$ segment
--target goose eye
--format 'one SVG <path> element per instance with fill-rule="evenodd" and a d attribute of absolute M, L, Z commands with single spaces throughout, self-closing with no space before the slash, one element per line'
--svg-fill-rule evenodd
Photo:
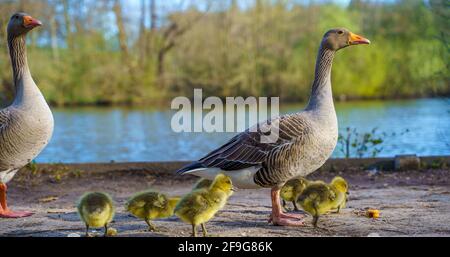
<path fill-rule="evenodd" d="M 345 32 L 341 31 L 336 32 L 340 35 L 341 35 Z"/>
<path fill-rule="evenodd" d="M 17 15 L 13 18 L 18 19 L 19 17 Z"/>

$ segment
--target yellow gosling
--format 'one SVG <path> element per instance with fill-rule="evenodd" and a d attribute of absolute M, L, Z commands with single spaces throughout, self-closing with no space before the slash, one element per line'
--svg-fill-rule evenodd
<path fill-rule="evenodd" d="M 348 200 L 349 191 L 348 186 L 348 182 L 343 178 L 339 176 L 336 176 L 332 181 L 330 185 L 338 190 L 334 190 L 337 192 L 337 198 L 334 202 L 334 207 L 333 205 L 332 210 L 336 210 L 336 213 L 339 213 L 341 209 L 345 208 L 346 204 Z"/>
<path fill-rule="evenodd" d="M 108 194 L 100 192 L 85 193 L 80 199 L 77 206 L 78 213 L 81 220 L 85 223 L 86 227 L 86 236 L 89 237 L 89 228 L 104 228 L 105 230 L 104 236 L 107 237 L 108 227 L 109 223 L 111 222 L 114 216 L 115 211 L 113 203 L 111 198 Z"/>
<path fill-rule="evenodd" d="M 334 209 L 340 210 L 345 204 L 346 195 L 348 191 L 348 187 L 347 183 L 344 179 L 340 177 L 335 177 L 330 185 L 320 181 L 310 183 L 303 191 L 297 199 L 297 203 L 307 212 L 313 216 L 313 223 L 314 227 L 317 227 L 317 223 L 320 215 L 322 215 Z"/>
<path fill-rule="evenodd" d="M 170 198 L 165 195 L 158 192 L 150 191 L 146 191 L 135 194 L 127 201 L 125 205 L 125 209 L 130 213 L 136 217 L 142 219 L 147 223 L 149 231 L 157 231 L 157 228 L 150 222 L 153 220 L 163 218 L 167 218 L 173 216 L 175 207 L 180 199 L 179 197 L 174 197 Z"/>
<path fill-rule="evenodd" d="M 227 176 L 219 173 L 215 178 L 209 188 L 203 188 L 192 191 L 182 198 L 175 208 L 175 214 L 183 221 L 192 225 L 192 236 L 197 237 L 197 229 L 198 225 L 202 225 L 203 236 L 207 236 L 207 232 L 205 223 L 212 219 L 217 212 L 223 208 L 227 201 L 228 197 L 232 195 L 233 188 L 231 179 Z"/>
<path fill-rule="evenodd" d="M 299 210 L 295 201 L 297 198 L 310 182 L 306 179 L 302 177 L 298 177 L 287 181 L 280 191 L 280 196 L 282 200 L 282 205 L 285 210 L 287 209 L 286 206 L 286 202 L 292 202 L 294 207 L 294 210 L 297 211 Z"/>

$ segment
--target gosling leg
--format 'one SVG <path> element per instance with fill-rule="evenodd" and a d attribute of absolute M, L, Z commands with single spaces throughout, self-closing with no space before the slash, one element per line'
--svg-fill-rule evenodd
<path fill-rule="evenodd" d="M 104 233 L 103 237 L 107 237 L 108 233 L 108 224 L 107 222 L 104 226 Z"/>
<path fill-rule="evenodd" d="M 319 217 L 318 215 L 316 216 L 314 216 L 313 219 L 313 224 L 314 228 L 317 228 L 317 225 Z"/>
<path fill-rule="evenodd" d="M 197 237 L 197 232 L 196 234 L 197 230 L 196 232 L 197 229 L 196 228 L 197 226 L 193 224 L 192 225 L 192 235 L 190 236 L 195 237 Z"/>
<path fill-rule="evenodd" d="M 206 237 L 207 236 L 207 232 L 206 227 L 204 223 L 202 223 L 201 226 L 202 226 L 203 236 Z"/>
<path fill-rule="evenodd" d="M 89 233 L 89 226 L 90 225 L 86 224 L 86 228 L 85 237 L 89 237 L 90 236 Z"/>
<path fill-rule="evenodd" d="M 292 201 L 294 208 L 295 211 L 299 211 L 299 209 L 295 201 Z"/>
<path fill-rule="evenodd" d="M 286 205 L 287 204 L 285 200 L 283 198 L 282 202 L 282 206 L 284 210 L 287 210 Z"/>
<path fill-rule="evenodd" d="M 145 221 L 148 226 L 148 230 L 153 232 L 157 232 L 158 231 L 156 227 L 154 227 L 156 226 L 152 224 L 149 219 L 145 219 Z"/>

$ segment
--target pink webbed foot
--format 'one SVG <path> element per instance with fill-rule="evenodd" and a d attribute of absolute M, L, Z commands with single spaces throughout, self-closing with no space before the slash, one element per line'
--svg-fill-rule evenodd
<path fill-rule="evenodd" d="M 6 184 L 2 183 L 0 183 L 0 218 L 20 218 L 27 217 L 33 215 L 33 213 L 32 212 L 22 211 L 13 211 L 8 208 L 7 199 L 7 188 Z"/>
<path fill-rule="evenodd" d="M 297 214 L 295 215 L 283 213 L 276 214 L 278 215 L 271 214 L 268 223 L 273 223 L 274 225 L 291 226 L 301 226 L 305 225 L 304 222 L 304 218 L 305 216 L 301 214 Z M 275 220 L 274 218 L 275 215 Z"/>
<path fill-rule="evenodd" d="M 277 188 L 273 188 L 271 193 L 272 203 L 272 213 L 269 219 L 269 223 L 280 226 L 304 226 L 305 224 L 303 219 L 305 215 L 299 214 L 292 214 L 282 213 L 281 208 L 279 196 L 279 189 Z"/>
<path fill-rule="evenodd" d="M 289 218 L 275 217 L 270 219 L 273 225 L 280 226 L 304 226 L 305 224 L 303 220 L 296 220 Z"/>
<path fill-rule="evenodd" d="M 24 211 L 13 211 L 9 210 L 5 211 L 4 210 L 0 211 L 0 218 L 22 218 L 31 216 L 35 213 Z"/>

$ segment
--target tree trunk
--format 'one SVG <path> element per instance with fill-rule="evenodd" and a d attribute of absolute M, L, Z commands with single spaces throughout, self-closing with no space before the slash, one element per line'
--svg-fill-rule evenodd
<path fill-rule="evenodd" d="M 115 0 L 113 9 L 116 19 L 116 24 L 118 31 L 118 35 L 119 45 L 122 57 L 123 60 L 126 65 L 130 64 L 128 48 L 127 43 L 127 37 L 123 20 L 122 11 L 122 7 L 120 1 L 121 0 Z"/>
<path fill-rule="evenodd" d="M 154 31 L 156 28 L 156 22 L 157 18 L 156 11 L 156 0 L 150 0 L 150 27 L 151 31 Z"/>
<path fill-rule="evenodd" d="M 130 80 L 130 85 L 127 85 L 125 92 L 128 96 L 127 101 L 132 102 L 134 97 L 138 92 L 136 92 L 137 86 L 135 72 L 128 48 L 127 37 L 123 18 L 122 13 L 122 8 L 120 0 L 115 0 L 113 8 L 113 11 L 115 15 L 118 32 L 119 45 L 123 62 L 128 72 Z"/>
<path fill-rule="evenodd" d="M 51 43 L 52 55 L 54 59 L 58 59 L 59 57 L 58 47 L 57 38 L 57 23 L 55 17 L 55 11 L 52 7 L 50 18 L 50 31 Z"/>
<path fill-rule="evenodd" d="M 71 21 L 69 11 L 69 5 L 68 1 L 70 0 L 63 0 L 63 6 L 64 12 L 63 10 L 64 16 L 65 27 L 66 33 L 66 43 L 69 50 L 72 50 L 73 48 L 73 40 L 71 28 Z"/>
<path fill-rule="evenodd" d="M 139 59 L 139 66 L 141 67 L 145 66 L 147 57 L 147 48 L 148 43 L 147 38 L 147 31 L 145 26 L 145 22 L 147 17 L 146 6 L 146 0 L 141 0 L 141 15 L 140 20 L 138 40 L 137 45 L 138 43 Z"/>
<path fill-rule="evenodd" d="M 147 34 L 146 32 L 146 36 L 145 40 L 146 40 L 145 56 L 149 58 L 149 59 L 153 59 L 153 56 L 150 56 L 152 52 L 152 48 L 154 45 L 154 36 L 156 32 L 156 22 L 157 18 L 156 13 L 156 0 L 150 0 L 149 16 L 150 18 L 150 30 Z"/>
<path fill-rule="evenodd" d="M 164 71 L 165 73 L 164 67 L 164 63 L 166 51 L 165 52 L 162 48 L 158 53 L 157 68 L 157 77 L 162 86 L 164 86 L 165 85 L 164 80 Z"/>

